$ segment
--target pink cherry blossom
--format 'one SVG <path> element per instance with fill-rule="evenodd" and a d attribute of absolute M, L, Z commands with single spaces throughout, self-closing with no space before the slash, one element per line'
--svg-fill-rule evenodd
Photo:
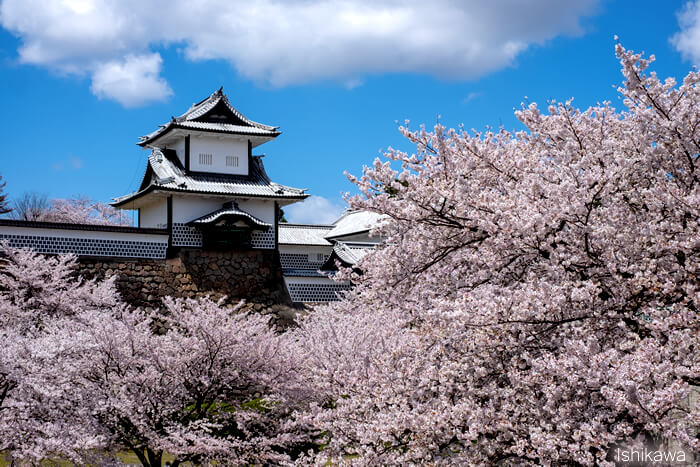
<path fill-rule="evenodd" d="M 315 462 L 360 460 L 362 464 L 607 464 L 612 446 L 639 441 L 674 440 L 690 452 L 700 450 L 700 409 L 689 400 L 700 384 L 700 82 L 700 72 L 690 72 L 680 85 L 647 72 L 651 60 L 616 46 L 626 83 L 619 89 L 626 109 L 617 112 L 608 102 L 581 111 L 568 103 L 550 103 L 546 113 L 533 103 L 515 113 L 527 129 L 514 133 L 503 130 L 471 133 L 435 126 L 434 130 L 401 128 L 402 134 L 417 146 L 414 155 L 392 149 L 354 180 L 363 194 L 349 199 L 351 207 L 379 213 L 389 219 L 374 230 L 384 240 L 382 248 L 357 264 L 363 274 L 347 270 L 338 276 L 358 284 L 348 298 L 311 314 L 296 332 L 300 353 L 306 353 L 308 376 L 322 396 L 303 419 L 327 433 L 326 445 Z"/>
<path fill-rule="evenodd" d="M 125 450 L 133 451 L 145 466 L 161 465 L 164 451 L 176 457 L 176 461 L 276 464 L 287 462 L 308 444 L 311 428 L 291 419 L 292 409 L 303 407 L 312 395 L 298 372 L 299 358 L 287 340 L 273 331 L 266 317 L 239 313 L 238 307 L 226 308 L 207 299 L 191 300 L 164 298 L 162 310 L 132 309 L 121 301 L 112 282 L 86 282 L 74 276 L 75 257 L 44 257 L 27 250 L 16 250 L 3 245 L 4 263 L 0 273 L 0 331 L 6 344 L 0 356 L 0 448 L 15 459 L 35 461 L 64 457 L 80 464 L 113 462 L 108 457 Z"/>

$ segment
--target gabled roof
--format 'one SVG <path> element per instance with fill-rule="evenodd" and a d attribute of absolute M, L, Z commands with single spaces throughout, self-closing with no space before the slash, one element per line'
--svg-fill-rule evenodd
<path fill-rule="evenodd" d="M 153 143 L 157 139 L 177 128 L 211 132 L 260 136 L 274 138 L 280 134 L 277 127 L 262 124 L 248 119 L 232 106 L 228 98 L 221 88 L 205 99 L 192 105 L 186 112 L 177 118 L 172 117 L 171 121 L 161 125 L 157 130 L 141 138 L 137 144 L 143 147 Z"/>
<path fill-rule="evenodd" d="M 382 220 L 386 217 L 377 213 L 366 211 L 354 211 L 348 210 L 337 220 L 333 223 L 334 227 L 331 231 L 326 234 L 325 238 L 332 239 L 349 235 L 353 235 L 368 232 Z"/>
<path fill-rule="evenodd" d="M 349 242 L 343 242 L 339 241 L 334 246 L 333 251 L 321 268 L 323 270 L 333 270 L 337 269 L 335 264 L 336 260 L 340 261 L 343 266 L 348 267 L 353 266 L 368 254 L 376 249 L 377 244 L 371 243 Z"/>
<path fill-rule="evenodd" d="M 332 246 L 332 244 L 323 237 L 334 228 L 332 225 L 315 225 L 301 224 L 279 223 L 279 244 L 292 245 Z"/>
<path fill-rule="evenodd" d="M 111 205 L 115 207 L 120 207 L 145 195 L 156 190 L 172 192 L 219 195 L 227 195 L 241 197 L 255 197 L 281 199 L 304 199 L 308 196 L 303 189 L 289 187 L 272 182 L 266 173 L 260 156 L 253 156 L 249 169 L 250 175 L 240 175 L 194 172 L 186 172 L 173 152 L 167 150 L 163 151 L 155 148 L 149 157 L 146 172 L 138 191 L 121 197 L 115 198 Z"/>
<path fill-rule="evenodd" d="M 211 225 L 226 219 L 239 219 L 246 223 L 250 227 L 256 230 L 268 230 L 272 225 L 261 220 L 249 213 L 239 208 L 236 203 L 225 203 L 223 208 L 202 216 L 187 223 L 189 225 L 202 226 Z"/>

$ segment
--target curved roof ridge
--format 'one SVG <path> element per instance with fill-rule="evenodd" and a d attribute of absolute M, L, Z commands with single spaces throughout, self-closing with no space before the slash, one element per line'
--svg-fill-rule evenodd
<path fill-rule="evenodd" d="M 216 106 L 219 102 L 223 102 L 230 111 L 239 119 L 243 122 L 251 126 L 272 131 L 276 130 L 280 127 L 267 125 L 254 121 L 246 117 L 231 104 L 229 99 L 223 91 L 223 87 L 213 93 L 208 97 L 196 104 L 194 104 L 183 114 L 175 119 L 176 122 L 186 121 L 190 121 L 200 117 Z"/>
<path fill-rule="evenodd" d="M 214 223 L 224 216 L 234 216 L 248 218 L 254 225 L 268 229 L 273 226 L 272 224 L 265 222 L 248 212 L 238 207 L 237 203 L 233 202 L 231 203 L 227 203 L 221 208 L 199 217 L 186 223 L 188 225 L 201 225 Z"/>
<path fill-rule="evenodd" d="M 187 111 L 177 117 L 171 117 L 170 121 L 158 127 L 155 131 L 139 138 L 138 145 L 144 146 L 154 141 L 175 128 L 227 133 L 253 135 L 273 138 L 279 135 L 279 126 L 266 125 L 252 120 L 246 117 L 231 104 L 222 87 L 203 100 L 191 105 Z M 240 123 L 203 122 L 195 120 L 204 115 L 220 103 L 223 103 L 226 107 Z"/>

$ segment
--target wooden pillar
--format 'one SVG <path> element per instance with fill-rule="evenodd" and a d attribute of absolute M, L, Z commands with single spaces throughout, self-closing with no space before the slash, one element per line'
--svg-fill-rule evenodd
<path fill-rule="evenodd" d="M 185 168 L 186 172 L 190 172 L 190 135 L 186 135 L 185 138 Z"/>
<path fill-rule="evenodd" d="M 279 245 L 278 241 L 279 237 L 279 219 L 280 209 L 279 205 L 277 201 L 275 201 L 274 204 L 274 224 L 275 246 L 275 250 L 279 250 L 278 245 Z"/>
<path fill-rule="evenodd" d="M 168 252 L 172 247 L 172 237 L 173 227 L 172 204 L 172 196 L 168 196 L 167 201 L 167 218 L 166 218 L 168 234 Z"/>
<path fill-rule="evenodd" d="M 250 174 L 252 169 L 253 160 L 252 155 L 252 143 L 250 139 L 248 139 L 248 174 Z"/>

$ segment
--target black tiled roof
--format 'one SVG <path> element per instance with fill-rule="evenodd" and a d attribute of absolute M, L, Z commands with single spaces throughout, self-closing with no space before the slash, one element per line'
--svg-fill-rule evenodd
<path fill-rule="evenodd" d="M 116 207 L 122 206 L 127 203 L 155 190 L 186 193 L 190 193 L 285 199 L 304 199 L 308 196 L 303 189 L 289 187 L 272 182 L 266 173 L 260 156 L 253 156 L 249 169 L 250 175 L 241 175 L 195 172 L 185 172 L 176 156 L 167 150 L 154 149 L 149 157 L 148 166 L 139 190 L 133 193 L 116 198 L 111 204 Z"/>
<path fill-rule="evenodd" d="M 185 113 L 178 117 L 174 117 L 168 122 L 160 126 L 157 130 L 141 138 L 137 144 L 145 147 L 172 130 L 177 128 L 211 132 L 260 136 L 274 138 L 280 134 L 277 127 L 262 124 L 248 119 L 232 106 L 226 95 L 219 89 L 207 98 L 191 106 Z"/>

